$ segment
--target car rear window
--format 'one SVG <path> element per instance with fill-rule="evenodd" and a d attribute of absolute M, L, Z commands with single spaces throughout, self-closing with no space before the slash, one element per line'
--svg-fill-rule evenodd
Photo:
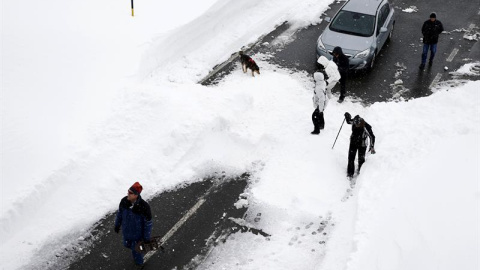
<path fill-rule="evenodd" d="M 374 33 L 375 21 L 375 16 L 349 11 L 341 10 L 335 17 L 330 25 L 330 30 L 343 33 L 361 36 L 370 36 Z"/>

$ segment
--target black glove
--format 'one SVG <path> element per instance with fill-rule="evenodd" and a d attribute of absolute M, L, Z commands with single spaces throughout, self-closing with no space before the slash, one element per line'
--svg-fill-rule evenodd
<path fill-rule="evenodd" d="M 120 230 L 120 226 L 115 226 L 114 231 L 118 234 Z"/>
<path fill-rule="evenodd" d="M 351 120 L 351 116 L 347 111 L 344 115 L 346 120 L 348 121 L 346 122 L 350 122 L 352 119 Z"/>
<path fill-rule="evenodd" d="M 324 79 L 326 82 L 329 78 L 329 77 L 326 71 L 324 69 L 322 72 L 324 75 Z"/>

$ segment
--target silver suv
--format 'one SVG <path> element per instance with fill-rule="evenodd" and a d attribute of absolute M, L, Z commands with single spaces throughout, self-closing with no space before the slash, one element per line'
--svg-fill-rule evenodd
<path fill-rule="evenodd" d="M 395 23 L 394 8 L 387 0 L 348 0 L 336 14 L 332 21 L 328 16 L 326 20 L 329 24 L 317 40 L 317 58 L 323 55 L 329 59 L 332 59 L 332 52 L 334 47 L 338 46 L 342 48 L 344 54 L 349 58 L 350 68 L 354 70 L 366 69 L 371 69 L 374 65 L 376 56 L 383 46 L 392 36 Z"/>

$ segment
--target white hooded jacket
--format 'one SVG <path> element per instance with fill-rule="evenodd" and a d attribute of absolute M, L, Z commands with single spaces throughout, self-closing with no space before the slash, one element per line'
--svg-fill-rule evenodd
<path fill-rule="evenodd" d="M 328 82 L 327 91 L 329 98 L 331 98 L 332 94 L 331 95 L 331 90 L 336 84 L 340 79 L 341 77 L 340 73 L 339 73 L 337 65 L 332 61 L 328 60 L 325 56 L 320 56 L 317 61 L 317 62 L 325 68 L 325 71 L 328 77 L 327 84 Z"/>
<path fill-rule="evenodd" d="M 315 109 L 318 108 L 320 112 L 323 112 L 326 107 L 328 101 L 326 87 L 326 82 L 325 82 L 323 73 L 319 72 L 315 72 L 314 75 L 315 85 L 314 94 L 312 99 L 313 101 L 313 105 Z"/>

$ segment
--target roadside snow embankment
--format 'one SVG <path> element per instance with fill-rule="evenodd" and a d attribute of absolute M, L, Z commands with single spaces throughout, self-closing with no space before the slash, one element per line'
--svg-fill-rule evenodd
<path fill-rule="evenodd" d="M 305 125 L 302 134 L 291 135 L 283 134 L 291 144 L 277 144 L 271 155 L 258 175 L 259 181 L 251 188 L 247 221 L 271 235 L 268 239 L 258 236 L 237 233 L 227 243 L 216 248 L 200 269 L 319 269 L 324 270 L 349 269 L 452 269 L 459 265 L 464 269 L 476 269 L 479 237 L 479 204 L 480 192 L 478 184 L 480 155 L 479 82 L 475 81 L 455 88 L 439 90 L 431 96 L 406 102 L 377 103 L 367 108 L 348 102 L 341 104 L 332 101 L 326 109 L 326 128 L 319 137 L 309 135 Z M 354 196 L 344 203 L 341 199 L 348 185 L 345 176 L 348 145 L 349 125 L 342 130 L 334 151 L 329 148 L 345 111 L 362 115 L 372 126 L 377 139 L 376 146 L 377 154 L 369 156 L 357 180 Z"/>
<path fill-rule="evenodd" d="M 42 3 L 27 1 L 6 1 L 0 8 L 5 16 L 2 39 L 2 131 L 2 175 L 0 229 L 0 268 L 19 269 L 26 263 L 34 264 L 40 250 L 49 242 L 72 232 L 80 234 L 107 212 L 116 208 L 119 200 L 133 180 L 140 180 L 145 187 L 145 198 L 184 181 L 194 181 L 218 168 L 217 161 L 225 156 L 212 148 L 238 154 L 236 150 L 247 151 L 251 142 L 236 135 L 224 135 L 230 124 L 223 115 L 249 108 L 250 97 L 242 94 L 226 96 L 221 92 L 198 86 L 196 82 L 229 55 L 285 21 L 297 22 L 300 26 L 319 21 L 319 16 L 330 1 L 307 0 L 297 4 L 287 0 L 277 1 L 188 1 L 164 2 L 148 0 L 136 2 L 136 17 L 130 17 L 130 4 L 111 0 L 101 2 L 87 1 L 49 1 Z M 249 166 L 237 161 L 236 156 L 224 164 L 232 173 Z M 140 80 L 152 75 L 157 84 L 141 83 L 131 78 L 140 63 Z M 145 55 L 145 63 L 140 61 L 140 55 Z"/>
<path fill-rule="evenodd" d="M 479 81 L 474 81 L 457 88 L 443 89 L 429 97 L 400 103 L 383 103 L 375 104 L 368 110 L 378 116 L 373 121 L 385 133 L 384 137 L 380 135 L 377 149 L 381 149 L 382 159 L 371 159 L 359 182 L 358 206 L 352 252 L 347 265 L 349 270 L 372 269 L 478 269 L 479 240 L 480 190 L 478 186 L 480 153 L 480 108 Z"/>
<path fill-rule="evenodd" d="M 213 88 L 196 84 L 216 65 L 286 20 L 298 27 L 319 22 L 319 16 L 331 1 L 308 0 L 299 2 L 287 0 L 210 1 L 185 19 L 174 13 L 158 15 L 163 6 L 152 7 L 149 19 L 143 20 L 140 13 L 131 21 L 127 2 L 124 18 L 122 9 L 111 0 L 94 6 L 74 1 L 75 5 L 56 0 L 63 5 L 34 5 L 35 9 L 23 10 L 23 2 L 7 1 L 1 7 L 18 12 L 5 12 L 2 59 L 5 64 L 2 121 L 2 172 L 2 206 L 0 220 L 0 269 L 34 268 L 45 245 L 73 233 L 78 237 L 107 212 L 114 210 L 134 180 L 143 183 L 145 199 L 185 181 L 195 181 L 218 170 L 232 174 L 254 171 L 248 196 L 249 216 L 246 221 L 272 235 L 269 239 L 249 234 L 236 234 L 214 250 L 201 267 L 208 269 L 375 269 L 377 262 L 386 269 L 415 269 L 411 265 L 422 256 L 432 261 L 445 254 L 438 234 L 456 250 L 438 260 L 446 266 L 461 260 L 470 266 L 478 251 L 478 204 L 478 187 L 479 141 L 479 82 L 473 82 L 414 101 L 393 103 L 379 103 L 367 108 L 358 103 L 330 103 L 325 111 L 326 127 L 319 136 L 310 136 L 313 80 L 310 76 L 269 65 L 265 55 L 254 55 L 263 72 L 254 78 L 238 69 Z M 345 176 L 350 129 L 344 126 L 333 152 L 331 146 L 346 112 L 363 116 L 372 126 L 377 137 L 377 154 L 368 156 L 353 197 L 343 204 L 341 200 L 348 186 Z M 151 43 L 140 66 L 141 83 L 124 78 L 133 72 L 145 47 L 141 45 L 157 35 L 156 31 L 162 32 Z M 445 238 L 447 232 L 456 232 L 457 239 Z M 116 13 L 105 21 L 102 11 Z M 181 11 L 186 3 L 180 1 L 173 4 Z M 165 17 L 175 22 L 167 28 Z M 97 16 L 83 16 L 93 10 Z M 43 17 L 47 8 L 51 16 Z"/>

